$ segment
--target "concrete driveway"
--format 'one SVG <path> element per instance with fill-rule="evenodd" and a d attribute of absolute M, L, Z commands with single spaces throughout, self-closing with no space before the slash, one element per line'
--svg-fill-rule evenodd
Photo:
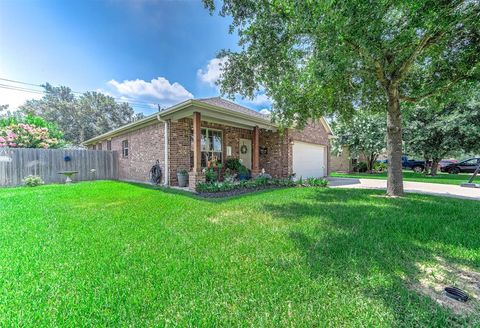
<path fill-rule="evenodd" d="M 405 192 L 420 193 L 441 196 L 476 200 L 480 200 L 480 188 L 469 188 L 453 185 L 416 182 L 404 181 L 404 188 Z M 369 179 L 347 178 L 337 178 L 331 177 L 327 179 L 330 181 L 330 187 L 337 188 L 349 188 L 372 189 L 386 189 L 387 185 L 387 180 Z"/>

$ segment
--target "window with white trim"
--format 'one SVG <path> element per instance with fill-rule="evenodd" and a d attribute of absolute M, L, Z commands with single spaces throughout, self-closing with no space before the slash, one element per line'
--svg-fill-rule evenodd
<path fill-rule="evenodd" d="M 122 143 L 122 156 L 123 158 L 127 158 L 129 154 L 129 147 L 128 140 L 123 140 Z"/>
<path fill-rule="evenodd" d="M 216 160 L 217 163 L 223 163 L 223 132 L 222 130 L 206 128 L 201 128 L 201 167 L 208 167 L 208 163 L 213 160 Z M 193 153 L 194 149 L 193 138 L 193 131 L 192 129 L 191 140 L 191 164 L 193 168 Z"/>

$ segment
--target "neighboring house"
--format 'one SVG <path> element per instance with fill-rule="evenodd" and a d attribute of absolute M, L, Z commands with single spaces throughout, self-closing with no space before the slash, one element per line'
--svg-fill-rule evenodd
<path fill-rule="evenodd" d="M 338 153 L 332 153 L 330 157 L 330 171 L 328 172 L 344 172 L 349 173 L 353 171 L 353 160 L 350 156 L 349 146 L 343 146 L 342 151 L 337 154 Z"/>
<path fill-rule="evenodd" d="M 319 177 L 328 175 L 330 167 L 329 163 L 330 153 L 329 138 L 333 135 L 330 127 L 323 118 L 306 126 L 304 130 L 287 129 L 280 133 L 268 116 L 226 100 L 217 97 L 213 98 L 187 100 L 157 113 L 86 141 L 84 145 L 91 149 L 113 150 L 118 152 L 119 179 L 123 180 L 144 182 L 149 181 L 149 171 L 158 159 L 162 168 L 164 185 L 177 185 L 177 171 L 184 169 L 189 170 L 189 186 L 192 190 L 198 181 L 204 181 L 203 169 L 212 157 L 216 157 L 220 163 L 231 157 L 240 158 L 245 166 L 251 170 L 254 177 L 263 170 L 274 177 L 287 177 L 293 173 L 298 177 Z"/>
<path fill-rule="evenodd" d="M 334 172 L 346 173 L 350 173 L 354 171 L 354 167 L 357 163 L 362 162 L 366 162 L 366 157 L 362 154 L 356 156 L 352 156 L 348 146 L 343 146 L 341 152 L 339 153 L 332 152 L 330 156 L 330 166 L 329 173 Z M 379 158 L 380 159 L 382 155 L 380 155 Z"/>

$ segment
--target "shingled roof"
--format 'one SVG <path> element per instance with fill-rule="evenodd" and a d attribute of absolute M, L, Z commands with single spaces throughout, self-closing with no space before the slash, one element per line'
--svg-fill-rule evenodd
<path fill-rule="evenodd" d="M 240 112 L 244 114 L 263 119 L 269 119 L 269 116 L 267 115 L 262 114 L 256 111 L 243 106 L 237 104 L 228 100 L 223 99 L 220 97 L 211 97 L 213 98 L 193 99 L 196 101 L 201 102 L 215 106 L 224 108 Z"/>
<path fill-rule="evenodd" d="M 252 121 L 259 126 L 271 125 L 270 116 L 262 114 L 256 111 L 221 98 L 222 97 L 212 97 L 214 98 L 190 99 L 170 107 L 139 120 L 133 122 L 93 138 L 86 141 L 82 144 L 87 145 L 123 132 L 159 121 L 156 119 L 174 114 L 196 104 L 200 106 L 202 102 L 206 107 L 209 106 L 216 107 L 217 109 L 225 109 L 226 114 L 234 112 L 250 116 Z"/>

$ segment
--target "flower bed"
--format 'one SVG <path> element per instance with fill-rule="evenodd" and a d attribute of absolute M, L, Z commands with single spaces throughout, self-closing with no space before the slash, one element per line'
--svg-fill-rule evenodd
<path fill-rule="evenodd" d="M 198 194 L 204 197 L 213 197 L 217 198 L 222 197 L 226 197 L 241 194 L 257 191 L 268 189 L 291 187 L 326 187 L 329 182 L 325 179 L 310 178 L 306 179 L 300 179 L 297 181 L 290 179 L 269 179 L 265 177 L 260 177 L 251 180 L 236 182 L 220 182 L 198 183 L 196 186 L 196 190 Z"/>

